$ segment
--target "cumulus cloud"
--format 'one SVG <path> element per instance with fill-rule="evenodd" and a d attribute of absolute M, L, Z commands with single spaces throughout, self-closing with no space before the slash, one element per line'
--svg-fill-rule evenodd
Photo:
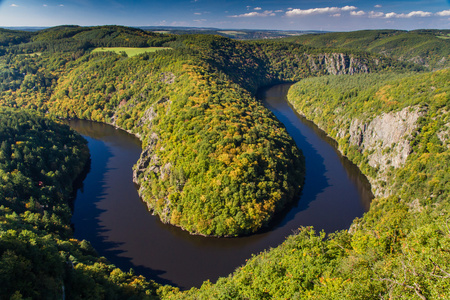
<path fill-rule="evenodd" d="M 196 15 L 202 15 L 202 13 L 198 12 L 193 13 Z"/>
<path fill-rule="evenodd" d="M 275 16 L 276 14 L 271 10 L 267 10 L 263 12 L 261 12 L 253 11 L 253 12 L 237 15 L 228 16 L 234 18 L 238 18 L 245 17 L 243 18 L 250 17 L 262 17 Z"/>
<path fill-rule="evenodd" d="M 285 13 L 289 17 L 301 16 L 305 16 L 321 14 L 338 14 L 343 11 L 352 11 L 357 9 L 357 7 L 353 6 L 346 6 L 341 8 L 337 7 L 333 7 L 315 8 L 303 10 L 301 9 L 291 9 Z"/>
<path fill-rule="evenodd" d="M 362 16 L 366 14 L 364 11 L 360 10 L 361 11 L 352 11 L 351 10 L 350 15 L 355 16 Z"/>
<path fill-rule="evenodd" d="M 379 4 L 378 4 L 373 7 L 377 8 L 381 8 L 383 6 Z"/>
<path fill-rule="evenodd" d="M 394 12 L 388 13 L 385 16 L 385 18 L 403 18 L 422 17 L 428 17 L 432 16 L 432 13 L 430 12 L 418 11 L 414 11 L 407 14 L 401 13 L 403 14 L 398 14 Z"/>
<path fill-rule="evenodd" d="M 353 6 L 344 6 L 346 7 L 342 7 L 341 10 L 344 11 L 352 11 L 357 9 L 357 7 Z"/>
<path fill-rule="evenodd" d="M 260 7 L 255 7 L 254 10 L 257 11 L 262 10 L 262 8 Z"/>
<path fill-rule="evenodd" d="M 18 7 L 18 5 L 13 3 L 14 4 L 9 5 L 12 7 Z"/>
<path fill-rule="evenodd" d="M 47 4 L 43 4 L 43 7 L 47 7 L 48 5 Z"/>
<path fill-rule="evenodd" d="M 339 13 L 335 14 L 333 14 L 332 17 L 339 17 L 342 15 Z"/>
<path fill-rule="evenodd" d="M 450 16 L 450 10 L 443 10 L 445 11 L 437 12 L 436 15 L 439 16 L 443 17 Z"/>
<path fill-rule="evenodd" d="M 64 4 L 60 4 L 57 6 L 61 7 L 64 7 Z"/>

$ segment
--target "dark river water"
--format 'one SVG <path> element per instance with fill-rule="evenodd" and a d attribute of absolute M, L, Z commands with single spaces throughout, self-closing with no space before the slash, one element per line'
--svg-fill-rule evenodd
<path fill-rule="evenodd" d="M 263 102 L 285 126 L 306 157 L 306 177 L 304 187 L 298 202 L 268 231 L 243 238 L 211 238 L 192 236 L 178 228 L 160 223 L 158 218 L 149 213 L 137 194 L 137 189 L 132 180 L 132 167 L 138 160 L 141 150 L 141 144 L 137 138 L 111 126 L 87 121 L 71 120 L 68 124 L 87 139 L 91 155 L 91 163 L 90 170 L 77 192 L 72 220 L 75 230 L 75 238 L 88 240 L 100 254 L 125 271 L 133 267 L 136 274 L 141 274 L 162 284 L 171 284 L 185 290 L 194 286 L 198 287 L 207 279 L 215 282 L 219 276 L 225 276 L 232 272 L 254 254 L 278 245 L 295 230 L 301 226 L 314 226 L 316 230 L 334 231 L 348 228 L 355 217 L 360 217 L 369 207 L 372 197 L 369 184 L 357 168 L 335 150 L 333 141 L 309 122 L 296 115 L 284 99 L 289 85 L 278 85 L 263 92 Z"/>

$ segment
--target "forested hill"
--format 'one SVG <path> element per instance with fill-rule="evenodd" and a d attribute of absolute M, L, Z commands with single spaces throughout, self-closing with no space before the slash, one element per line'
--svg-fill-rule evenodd
<path fill-rule="evenodd" d="M 0 299 L 60 299 L 64 297 L 71 299 L 128 298 L 133 296 L 150 297 L 152 293 L 155 295 L 156 284 L 147 282 L 143 277 L 121 271 L 103 258 L 99 258 L 89 242 L 73 239 L 70 223 L 71 216 L 70 203 L 73 181 L 82 172 L 89 157 L 86 141 L 67 126 L 31 111 L 16 110 L 0 107 L 0 295 Z"/>
<path fill-rule="evenodd" d="M 175 37 L 170 35 L 164 35 L 156 33 L 144 31 L 139 29 L 119 26 L 101 26 L 93 28 L 92 27 L 70 26 L 58 26 L 34 32 L 13 31 L 4 29 L 0 29 L 0 45 L 8 46 L 8 52 L 13 53 L 56 52 L 68 52 L 75 53 L 98 47 L 141 47 L 160 46 L 164 43 L 175 39 Z"/>
<path fill-rule="evenodd" d="M 110 123 L 139 135 L 143 141 L 144 151 L 135 173 L 141 196 L 147 202 L 150 209 L 164 221 L 181 227 L 195 234 L 222 236 L 233 236 L 252 233 L 268 225 L 274 214 L 284 209 L 300 191 L 303 175 L 303 164 L 301 154 L 278 121 L 252 95 L 259 86 L 324 74 L 350 74 L 391 69 L 400 69 L 406 65 L 388 58 L 384 59 L 362 52 L 349 51 L 336 53 L 326 49 L 316 49 L 283 42 L 243 42 L 217 36 L 202 35 L 184 36 L 165 36 L 122 27 L 82 27 L 67 26 L 49 29 L 36 33 L 29 42 L 11 46 L 2 57 L 2 103 L 9 106 L 33 108 L 62 117 L 81 118 Z M 80 42 L 96 45 L 126 45 L 143 42 L 147 45 L 158 43 L 170 49 L 131 57 L 109 53 L 94 53 L 78 47 Z"/>
<path fill-rule="evenodd" d="M 301 189 L 304 173 L 303 155 L 281 124 L 253 95 L 259 87 L 285 81 L 300 81 L 289 97 L 297 110 L 316 122 L 338 141 L 341 149 L 371 179 L 377 198 L 367 216 L 354 222 L 352 230 L 334 234 L 328 239 L 310 229 L 302 229 L 278 248 L 256 256 L 234 274 L 214 285 L 207 282 L 201 289 L 180 294 L 168 287 L 159 289 L 159 297 L 216 298 L 332 298 L 365 299 L 395 297 L 448 298 L 448 228 L 444 225 L 448 217 L 448 143 L 448 69 L 424 74 L 424 68 L 397 56 L 402 50 L 395 42 L 391 56 L 362 51 L 362 46 L 341 50 L 305 45 L 297 41 L 239 41 L 212 35 L 165 35 L 117 26 L 84 27 L 63 26 L 32 33 L 0 30 L 0 104 L 15 111 L 27 108 L 52 116 L 87 119 L 111 124 L 129 131 L 141 138 L 143 147 L 141 158 L 134 168 L 134 179 L 140 186 L 139 193 L 150 209 L 164 222 L 179 226 L 194 234 L 218 236 L 236 236 L 254 233 L 269 225 L 275 215 L 287 209 Z M 32 297 L 44 291 L 54 291 L 47 298 L 58 298 L 61 283 L 90 287 L 85 292 L 100 298 L 155 295 L 155 286 L 132 273 L 124 273 L 94 256 L 86 243 L 72 241 L 68 244 L 56 241 L 58 251 L 62 245 L 87 248 L 68 259 L 76 270 L 66 277 L 50 272 L 48 287 L 37 287 Z M 402 128 L 402 122 L 408 122 L 408 131 L 393 142 L 374 141 L 378 126 L 390 119 L 390 129 Z M 7 265 L 13 248 L 28 249 L 33 239 L 21 235 L 21 245 L 12 243 L 0 249 L 0 254 Z M 439 62 L 447 49 L 438 42 L 435 51 L 428 51 L 429 62 Z M 18 290 L 25 296 L 28 287 L 15 282 L 4 294 L 8 297 Z M 141 47 L 143 54 L 127 56 L 127 48 L 114 49 L 118 54 L 107 50 L 112 47 Z M 11 266 L 3 275 L 9 279 L 17 268 Z M 13 217 L 4 220 L 4 224 L 15 226 L 13 213 Z M 39 276 L 39 272 L 31 268 L 30 276 Z M 21 263 L 22 256 L 18 254 L 14 261 Z M 157 51 L 149 45 L 166 47 Z M 26 204 L 24 214 L 31 214 Z M 31 166 L 19 165 L 25 171 Z M 43 227 L 42 235 L 51 229 Z M 22 266 L 34 265 L 25 261 Z"/>
<path fill-rule="evenodd" d="M 413 62 L 425 66 L 430 69 L 450 67 L 450 30 L 416 30 L 412 31 L 388 30 L 366 30 L 364 31 L 327 33 L 321 34 L 311 34 L 288 38 L 286 40 L 310 46 L 317 47 L 342 48 L 362 50 L 387 56 L 403 61 Z"/>

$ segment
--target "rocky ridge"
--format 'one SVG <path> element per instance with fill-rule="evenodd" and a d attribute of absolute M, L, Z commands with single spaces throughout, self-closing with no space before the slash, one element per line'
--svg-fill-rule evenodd
<path fill-rule="evenodd" d="M 324 53 L 315 55 L 305 54 L 307 61 L 309 67 L 312 72 L 316 72 L 324 71 L 328 74 L 336 75 L 340 75 L 347 74 L 352 75 L 358 73 L 368 73 L 369 69 L 367 65 L 360 59 L 352 55 L 348 55 L 343 53 Z M 375 63 L 377 64 L 380 62 L 376 61 Z"/>
<path fill-rule="evenodd" d="M 391 167 L 395 169 L 403 166 L 411 152 L 410 140 L 414 131 L 417 129 L 417 120 L 427 112 L 419 107 L 406 107 L 400 111 L 381 114 L 370 121 L 359 119 L 353 119 L 350 123 L 347 129 L 341 129 L 336 136 L 343 139 L 347 134 L 349 137 L 348 141 L 350 145 L 357 146 L 361 152 L 368 152 L 368 164 L 372 167 L 378 170 L 378 179 L 370 178 L 369 179 L 373 187 L 378 187 L 372 190 L 376 196 L 388 196 L 390 192 L 380 187 L 379 179 L 383 180 L 385 174 Z"/>

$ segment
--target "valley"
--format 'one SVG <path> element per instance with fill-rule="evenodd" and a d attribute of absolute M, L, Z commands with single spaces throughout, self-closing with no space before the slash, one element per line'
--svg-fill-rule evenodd
<path fill-rule="evenodd" d="M 305 224 L 276 247 L 254 255 L 227 277 L 220 277 L 215 284 L 205 280 L 201 287 L 182 292 L 169 285 L 161 285 L 130 272 L 124 272 L 97 255 L 88 242 L 70 238 L 72 233 L 47 225 L 48 210 L 31 204 L 15 209 L 15 201 L 34 203 L 35 195 L 12 200 L 7 188 L 0 191 L 2 210 L 0 249 L 5 278 L 11 283 L 1 293 L 2 297 L 44 295 L 59 297 L 62 285 L 70 298 L 105 297 L 208 298 L 330 298 L 343 297 L 348 299 L 386 297 L 434 299 L 448 296 L 448 251 L 450 242 L 446 225 L 449 215 L 448 167 L 449 41 L 434 31 L 392 33 L 381 31 L 341 33 L 348 40 L 363 41 L 350 44 L 320 44 L 329 34 L 264 41 L 239 41 L 211 35 L 173 35 L 117 26 L 84 27 L 62 26 L 35 32 L 0 30 L 0 105 L 11 111 L 26 110 L 56 124 L 59 118 L 75 118 L 107 123 L 130 132 L 141 139 L 143 152 L 134 169 L 140 195 L 150 210 L 163 222 L 200 236 L 231 237 L 252 235 L 264 229 L 306 189 L 309 168 L 305 147 L 296 145 L 287 127 L 254 96 L 260 87 L 286 82 L 298 82 L 289 89 L 288 100 L 296 111 L 315 123 L 337 142 L 339 151 L 355 164 L 370 181 L 375 197 L 368 212 L 351 222 L 350 228 L 326 234 Z M 91 53 L 92 49 L 101 47 L 168 47 L 172 49 L 130 56 L 112 53 Z M 37 282 L 32 266 L 43 265 L 39 253 L 47 253 L 56 267 L 42 271 L 47 281 Z M 24 157 L 29 151 L 16 150 L 18 140 L 12 140 L 1 153 L 7 161 Z M 29 232 L 35 226 L 48 242 L 38 243 L 33 252 L 22 250 L 30 245 Z M 399 46 L 394 38 L 398 35 L 414 44 L 419 38 L 424 42 L 412 52 Z M 377 43 L 384 49 L 363 47 L 364 37 L 377 36 Z M 11 276 L 13 270 L 20 270 L 30 278 L 28 286 L 18 284 L 19 275 Z M 50 165 L 55 177 L 63 176 L 57 165 Z M 18 174 L 14 169 L 5 169 L 2 178 Z M 37 225 L 29 225 L 30 213 L 35 214 Z M 399 130 L 389 131 L 381 125 L 387 123 Z M 70 187 L 72 180 L 64 180 L 64 186 Z M 67 219 L 55 222 L 69 226 Z M 26 163 L 16 170 L 27 170 Z M 67 150 L 67 145 L 54 146 Z"/>

